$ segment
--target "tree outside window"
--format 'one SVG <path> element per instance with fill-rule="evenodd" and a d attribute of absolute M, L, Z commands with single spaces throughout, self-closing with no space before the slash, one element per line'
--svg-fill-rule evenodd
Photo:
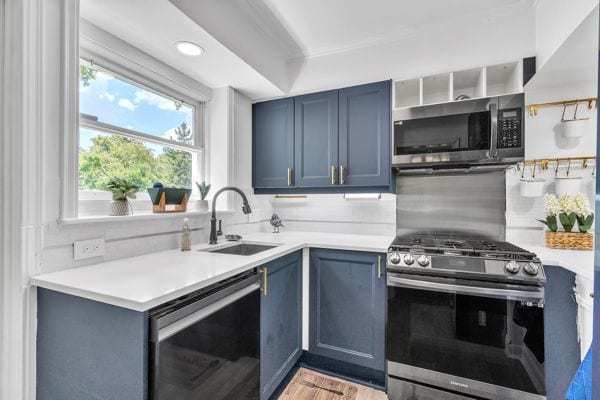
<path fill-rule="evenodd" d="M 80 67 L 80 107 L 82 114 L 80 131 L 79 172 L 79 190 L 107 190 L 107 184 L 111 177 L 123 177 L 131 180 L 141 187 L 150 187 L 156 182 L 160 182 L 166 187 L 192 188 L 193 157 L 198 155 L 201 149 L 195 146 L 196 139 L 193 127 L 194 108 L 180 101 L 172 99 L 115 76 L 111 73 L 82 63 Z"/>

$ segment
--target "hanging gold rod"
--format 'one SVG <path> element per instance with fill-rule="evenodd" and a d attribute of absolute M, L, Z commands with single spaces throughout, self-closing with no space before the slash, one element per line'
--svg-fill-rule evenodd
<path fill-rule="evenodd" d="M 527 164 L 531 164 L 538 163 L 545 164 L 550 162 L 577 161 L 582 161 L 595 160 L 597 156 L 586 156 L 582 157 L 563 157 L 555 158 L 535 159 L 525 160 L 520 163 Z"/>
<path fill-rule="evenodd" d="M 538 115 L 538 109 L 540 108 L 556 106 L 562 106 L 573 105 L 577 104 L 581 102 L 588 102 L 588 109 L 592 109 L 595 105 L 596 109 L 598 105 L 597 97 L 592 97 L 588 98 L 576 99 L 570 100 L 566 100 L 553 102 L 532 104 L 526 105 L 529 111 L 530 116 L 534 116 Z"/>

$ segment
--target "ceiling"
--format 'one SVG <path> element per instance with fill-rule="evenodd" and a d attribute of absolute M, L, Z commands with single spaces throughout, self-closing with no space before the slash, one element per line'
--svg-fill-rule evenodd
<path fill-rule="evenodd" d="M 451 1 L 429 0 L 383 0 L 371 1 L 349 0 L 177 0 L 81 0 L 81 17 L 87 20 L 194 79 L 212 88 L 231 86 L 253 99 L 262 99 L 282 96 L 298 89 L 298 77 L 304 74 L 303 79 L 315 82 L 312 74 L 308 72 L 310 61 L 318 59 L 326 64 L 327 56 L 345 54 L 362 49 L 379 47 L 417 36 L 434 36 L 450 30 L 464 43 L 468 42 L 475 28 L 470 28 L 485 21 L 523 15 L 525 10 L 530 10 L 536 0 L 469 0 Z M 173 44 L 181 40 L 193 41 L 201 45 L 206 51 L 201 57 L 192 58 L 178 53 Z M 367 70 L 355 72 L 354 81 L 368 81 L 374 78 Z M 320 74 L 325 82 L 332 73 L 325 68 Z M 419 51 L 426 53 L 430 47 L 421 46 Z M 503 22 L 502 29 L 512 29 Z"/>
<path fill-rule="evenodd" d="M 81 0 L 81 17 L 194 79 L 212 88 L 230 86 L 234 87 L 252 98 L 280 96 L 284 93 L 262 75 L 251 67 L 243 60 L 218 41 L 166 0 Z M 173 44 L 182 40 L 192 41 L 201 45 L 206 53 L 199 57 L 189 57 L 178 52 Z"/>
<path fill-rule="evenodd" d="M 469 0 L 451 1 L 429 0 L 386 0 L 366 1 L 330 0 L 261 0 L 276 15 L 302 50 L 301 56 L 317 56 L 362 47 L 371 46 L 421 32 L 441 23 L 463 21 L 467 25 L 472 18 L 488 18 L 496 16 L 500 13 L 514 12 L 517 7 L 532 7 L 535 0 Z"/>

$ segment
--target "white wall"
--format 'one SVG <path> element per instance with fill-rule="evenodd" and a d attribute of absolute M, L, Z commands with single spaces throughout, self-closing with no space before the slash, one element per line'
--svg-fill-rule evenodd
<path fill-rule="evenodd" d="M 537 52 L 537 68 L 540 69 L 567 38 L 571 33 L 598 4 L 598 0 L 572 0 L 568 1 L 560 0 L 538 0 L 535 9 L 535 44 Z"/>
<path fill-rule="evenodd" d="M 590 118 L 586 123 L 586 135 L 578 139 L 565 139 L 562 135 L 562 127 L 561 118 L 562 110 L 561 106 L 538 109 L 538 116 L 525 115 L 526 137 L 525 144 L 526 148 L 525 159 L 532 159 L 564 157 L 596 156 L 596 110 L 587 110 L 586 103 L 579 107 L 578 118 Z M 507 239 L 517 242 L 544 245 L 544 226 L 535 220 L 544 218 L 543 198 L 527 198 L 520 196 L 520 182 L 521 174 L 514 169 L 507 171 Z M 546 88 L 533 91 L 526 91 L 526 104 L 557 101 L 597 96 L 597 87 L 596 80 L 576 86 Z M 590 167 L 582 169 L 580 164 L 573 164 L 569 176 L 582 176 L 581 192 L 586 194 L 591 205 L 595 197 L 595 178 L 592 174 L 594 169 Z M 555 163 L 546 171 L 539 171 L 539 163 L 535 177 L 545 179 L 545 192 L 555 193 Z M 566 177 L 567 163 L 562 163 L 557 176 Z M 532 169 L 529 165 L 525 172 L 524 178 L 532 178 Z M 573 108 L 568 109 L 567 117 L 572 118 Z"/>
<path fill-rule="evenodd" d="M 520 15 L 502 16 L 489 20 L 484 19 L 471 21 L 467 24 L 440 24 L 437 28 L 390 43 L 300 60 L 291 63 L 291 70 L 298 70 L 298 76 L 292 84 L 291 93 L 296 94 L 388 79 L 399 79 L 424 76 L 440 72 L 445 72 L 512 61 L 535 55 L 533 16 L 533 8 Z"/>

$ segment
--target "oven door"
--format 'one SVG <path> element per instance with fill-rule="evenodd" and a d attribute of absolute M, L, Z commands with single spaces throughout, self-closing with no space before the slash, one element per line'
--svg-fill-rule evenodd
<path fill-rule="evenodd" d="M 414 275 L 388 272 L 388 314 L 387 337 L 388 372 L 391 381 L 397 378 L 433 386 L 447 390 L 490 399 L 540 399 L 545 397 L 544 354 L 543 287 L 490 283 L 475 281 Z M 390 398 L 395 399 L 394 394 L 390 392 Z"/>
<path fill-rule="evenodd" d="M 498 98 L 486 98 L 459 102 L 404 109 L 394 110 L 393 152 L 392 160 L 395 167 L 409 167 L 442 166 L 446 164 L 483 164 L 493 162 L 496 154 Z"/>

